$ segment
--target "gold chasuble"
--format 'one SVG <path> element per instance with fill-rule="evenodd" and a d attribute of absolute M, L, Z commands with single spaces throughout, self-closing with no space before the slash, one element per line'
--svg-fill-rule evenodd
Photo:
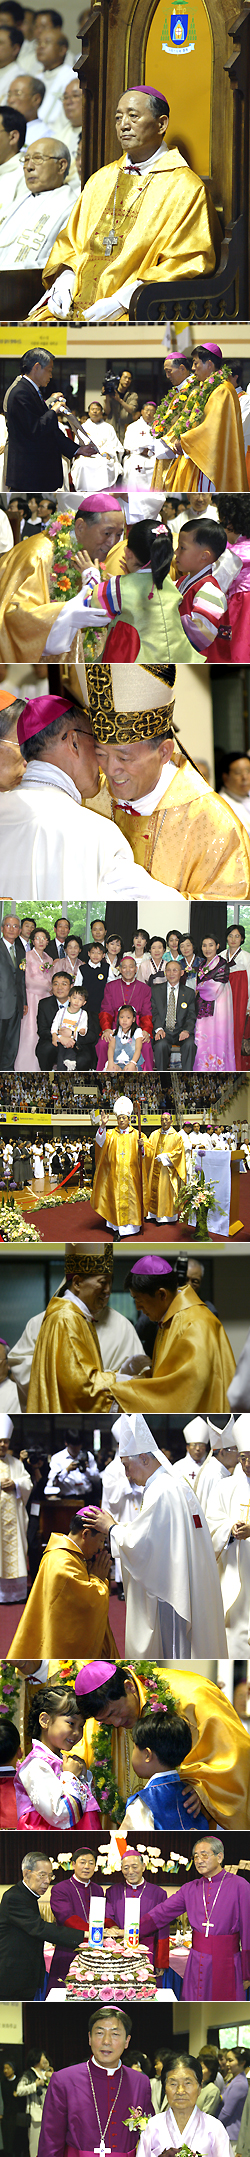
<path fill-rule="evenodd" d="M 137 1227 L 141 1227 L 141 1203 L 140 1160 L 138 1134 L 136 1130 L 121 1132 L 112 1130 L 107 1133 L 104 1145 L 100 1148 L 96 1142 L 96 1167 L 92 1193 L 92 1205 L 102 1216 L 114 1226 L 122 1227 L 131 1224 Z M 142 1161 L 144 1210 L 148 1211 L 148 1186 L 145 1162 Z"/>
<path fill-rule="evenodd" d="M 108 1621 L 109 1603 L 109 1583 L 98 1579 L 97 1575 L 89 1576 L 86 1564 L 74 1541 L 61 1533 L 51 1535 L 9 1652 L 10 1657 L 29 1656 L 49 1657 L 60 1653 L 66 1657 L 75 1656 L 82 1642 L 83 1655 L 87 1646 L 94 1658 L 104 1652 L 112 1656 L 115 1645 Z"/>
<path fill-rule="evenodd" d="M 248 491 L 248 483 L 240 402 L 232 382 L 228 379 L 213 391 L 208 399 L 202 422 L 182 433 L 179 423 L 168 427 L 167 411 L 163 433 L 170 442 L 172 431 L 174 439 L 180 434 L 180 454 L 170 459 L 157 459 L 153 475 L 152 490 L 167 487 L 168 491 L 198 492 L 200 472 L 213 482 L 216 491 Z"/>
<path fill-rule="evenodd" d="M 49 633 L 61 612 L 61 603 L 50 603 L 48 577 L 53 565 L 53 546 L 46 533 L 38 533 L 33 538 L 29 537 L 13 548 L 12 552 L 1 558 L 0 603 L 0 661 L 22 662 L 27 660 L 27 649 L 31 660 L 36 661 L 42 656 Z"/>
<path fill-rule="evenodd" d="M 186 1159 L 184 1143 L 180 1132 L 171 1127 L 166 1133 L 160 1130 L 152 1132 L 149 1138 L 143 1132 L 143 1141 L 146 1153 L 149 1202 L 149 1210 L 159 1219 L 167 1216 L 169 1220 L 178 1209 L 178 1195 L 179 1181 L 186 1183 Z M 161 1157 L 164 1153 L 166 1157 L 166 1168 L 163 1167 Z M 169 1158 L 169 1168 L 167 1164 Z"/>
<path fill-rule="evenodd" d="M 163 154 L 145 175 L 126 169 L 125 158 L 103 168 L 89 179 L 71 214 L 67 225 L 58 235 L 43 273 L 45 287 L 65 267 L 74 268 L 75 286 L 72 305 L 74 320 L 81 320 L 86 310 L 98 300 L 114 295 L 126 280 L 135 284 L 140 280 L 147 282 L 193 274 L 197 276 L 213 271 L 220 254 L 221 234 L 216 211 L 201 179 L 190 170 L 177 148 L 164 148 Z M 111 243 L 114 227 L 117 244 L 113 251 Z"/>
<path fill-rule="evenodd" d="M 32 1365 L 27 1404 L 27 1413 L 73 1413 L 81 1410 L 86 1413 L 97 1409 L 104 1413 L 110 1414 L 114 1399 L 114 1376 L 113 1372 L 104 1373 L 97 1334 L 92 1323 L 88 1322 L 79 1306 L 70 1301 L 61 1300 L 55 1295 L 48 1305 L 36 1343 Z"/>
<path fill-rule="evenodd" d="M 208 786 L 187 760 L 185 764 L 174 771 L 171 783 L 154 811 L 143 816 L 129 813 L 117 802 L 112 803 L 115 822 L 129 841 L 136 863 L 143 865 L 152 878 L 173 887 L 177 892 L 186 897 L 237 900 L 250 897 L 250 840 L 238 817 Z"/>
<path fill-rule="evenodd" d="M 228 1388 L 235 1371 L 235 1361 L 231 1347 L 223 1327 L 215 1315 L 201 1302 L 189 1284 L 177 1292 L 157 1332 L 150 1373 L 133 1379 L 114 1378 L 115 1393 L 121 1408 L 129 1414 L 138 1412 L 160 1414 L 186 1409 L 184 1411 L 209 1410 L 225 1411 L 228 1407 Z"/>

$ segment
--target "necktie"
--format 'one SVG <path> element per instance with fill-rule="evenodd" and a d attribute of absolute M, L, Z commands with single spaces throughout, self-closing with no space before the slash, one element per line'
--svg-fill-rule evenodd
<path fill-rule="evenodd" d="M 63 943 L 60 943 L 59 946 L 59 956 L 64 957 L 64 947 Z"/>
<path fill-rule="evenodd" d="M 167 1008 L 167 1024 L 168 1030 L 174 1030 L 176 1018 L 174 989 L 171 986 L 169 994 Z"/>

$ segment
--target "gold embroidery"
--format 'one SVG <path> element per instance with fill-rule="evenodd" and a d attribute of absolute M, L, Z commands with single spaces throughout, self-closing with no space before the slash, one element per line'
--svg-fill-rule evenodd
<path fill-rule="evenodd" d="M 92 730 L 98 743 L 118 742 L 156 738 L 164 738 L 172 729 L 174 704 L 171 700 L 167 706 L 137 712 L 117 712 L 114 705 L 111 668 L 104 663 L 101 669 L 98 665 L 86 665 L 86 674 Z M 161 675 L 160 668 L 151 670 Z"/>

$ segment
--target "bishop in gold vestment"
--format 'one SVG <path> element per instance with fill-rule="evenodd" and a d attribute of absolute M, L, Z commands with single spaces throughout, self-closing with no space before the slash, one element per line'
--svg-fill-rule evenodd
<path fill-rule="evenodd" d="M 11 1658 L 52 1656 L 60 1653 L 67 1658 L 77 1653 L 82 1640 L 82 1650 L 88 1646 L 94 1658 L 103 1652 L 112 1655 L 114 1643 L 108 1621 L 109 1603 L 109 1581 L 90 1574 L 79 1547 L 73 1537 L 53 1533 L 45 1551 L 27 1603 L 9 1652 Z"/>
<path fill-rule="evenodd" d="M 228 1406 L 228 1387 L 235 1372 L 235 1359 L 225 1331 L 219 1320 L 199 1299 L 189 1282 L 172 1299 L 157 1332 L 150 1374 L 136 1378 L 115 1378 L 115 1393 L 121 1407 L 129 1413 L 140 1412 L 162 1414 L 174 1411 L 225 1411 Z"/>
<path fill-rule="evenodd" d="M 148 1212 L 158 1220 L 171 1219 L 178 1211 L 178 1197 L 179 1181 L 186 1182 L 186 1159 L 184 1142 L 180 1131 L 175 1130 L 168 1116 L 163 1116 L 160 1129 L 153 1131 L 148 1138 L 144 1133 L 144 1143 L 146 1155 L 149 1201 Z M 161 1156 L 165 1156 L 166 1163 L 165 1167 Z"/>
<path fill-rule="evenodd" d="M 103 1372 L 98 1336 L 94 1325 L 85 1318 L 82 1309 L 72 1301 L 60 1300 L 55 1294 L 49 1302 L 36 1343 L 33 1360 L 28 1394 L 27 1409 L 28 1414 L 94 1412 L 111 1413 L 114 1397 L 114 1374 Z"/>
<path fill-rule="evenodd" d="M 221 236 L 217 215 L 204 183 L 190 170 L 178 148 L 164 148 L 163 153 L 145 174 L 127 168 L 126 157 L 102 168 L 89 179 L 65 227 L 57 237 L 43 273 L 43 282 L 47 287 L 61 270 L 68 267 L 75 273 L 72 306 L 74 319 L 80 321 L 95 302 L 111 298 L 127 282 L 134 287 L 140 281 L 148 282 L 210 273 L 219 257 Z M 110 244 L 115 224 L 115 251 Z M 44 317 L 49 316 L 49 295 Z"/>
<path fill-rule="evenodd" d="M 173 457 L 162 459 L 157 454 L 152 483 L 152 490 L 166 487 L 171 492 L 187 491 L 196 493 L 200 485 L 200 475 L 205 475 L 214 485 L 216 491 L 248 491 L 248 484 L 241 412 L 239 398 L 232 382 L 224 379 L 208 398 L 203 419 L 199 424 L 189 427 L 187 432 L 182 431 L 180 423 L 168 427 L 167 414 L 164 431 L 168 441 L 180 434 L 180 446 L 179 455 L 173 453 Z"/>
<path fill-rule="evenodd" d="M 208 1816 L 223 1827 L 236 1827 L 243 1829 L 250 1825 L 250 1739 L 229 1700 L 219 1692 L 218 1686 L 190 1664 L 186 1670 L 179 1662 L 176 1677 L 176 1692 L 181 1711 L 190 1723 L 193 1748 L 184 1762 L 181 1774 L 182 1788 L 188 1794 L 194 1789 L 208 1812 Z M 134 1743 L 134 1727 L 115 1724 L 111 1729 L 112 1764 L 120 1795 L 126 1801 L 131 1791 L 138 1787 L 138 1779 L 132 1768 L 132 1754 Z M 94 1740 L 100 1729 L 100 1722 L 88 1716 L 81 1743 L 76 1750 L 82 1753 L 87 1766 L 92 1768 Z M 148 1698 L 146 1670 L 144 1685 L 136 1667 L 131 1664 L 127 1668 L 127 1684 L 136 1685 L 138 1699 L 137 1716 L 138 1721 Z M 152 1663 L 152 1675 L 159 1675 L 174 1692 L 173 1666 L 166 1663 L 159 1665 Z M 112 1708 L 108 1708 L 108 1727 L 112 1726 Z M 114 1705 L 114 1719 L 117 1712 L 117 1701 Z M 54 1668 L 48 1674 L 55 1679 Z M 105 1728 L 104 1714 L 101 1726 Z"/>
<path fill-rule="evenodd" d="M 132 1103 L 123 1096 L 114 1103 L 120 1128 L 107 1130 L 103 1145 L 101 1141 L 101 1130 L 105 1127 L 100 1125 L 100 1141 L 96 1143 L 96 1167 L 92 1195 L 93 1206 L 103 1217 L 108 1225 L 119 1229 L 120 1233 L 140 1228 L 142 1211 L 139 1139 L 137 1130 L 130 1127 L 130 1117 L 132 1113 Z M 145 1161 L 143 1160 L 142 1167 L 144 1210 L 148 1212 L 148 1184 Z"/>
<path fill-rule="evenodd" d="M 173 776 L 170 784 L 150 813 L 129 813 L 118 801 L 113 803 L 114 820 L 128 840 L 133 851 L 135 862 L 141 863 L 153 879 L 172 887 L 185 897 L 224 898 L 228 901 L 250 897 L 250 845 L 249 836 L 232 810 L 212 791 L 187 759 L 177 770 L 173 764 Z"/>

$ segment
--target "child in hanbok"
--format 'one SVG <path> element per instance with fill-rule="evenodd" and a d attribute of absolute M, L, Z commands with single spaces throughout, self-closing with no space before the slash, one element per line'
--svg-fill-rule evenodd
<path fill-rule="evenodd" d="M 122 1825 L 127 1829 L 172 1829 L 186 1826 L 186 1816 L 181 1776 L 179 1770 L 192 1748 L 191 1729 L 186 1719 L 163 1706 L 149 1714 L 145 1713 L 135 1727 L 132 1763 L 134 1774 L 138 1774 L 144 1785 L 141 1796 L 139 1791 L 129 1797 Z M 189 1826 L 197 1829 L 207 1827 L 209 1820 L 202 1809 L 199 1813 L 188 1811 Z"/>
<path fill-rule="evenodd" d="M 80 1743 L 82 1737 L 83 1719 L 71 1687 L 49 1687 L 40 1688 L 30 1709 L 30 1727 L 32 1738 L 32 1749 L 18 1766 L 15 1778 L 15 1785 L 18 1825 L 21 1829 L 50 1827 L 75 1828 L 82 1824 L 85 1833 L 86 1826 L 100 1827 L 100 1812 L 92 1793 L 92 1775 L 84 1766 L 82 1778 L 77 1763 L 77 1775 L 68 1764 L 68 1756 L 74 1744 Z"/>

